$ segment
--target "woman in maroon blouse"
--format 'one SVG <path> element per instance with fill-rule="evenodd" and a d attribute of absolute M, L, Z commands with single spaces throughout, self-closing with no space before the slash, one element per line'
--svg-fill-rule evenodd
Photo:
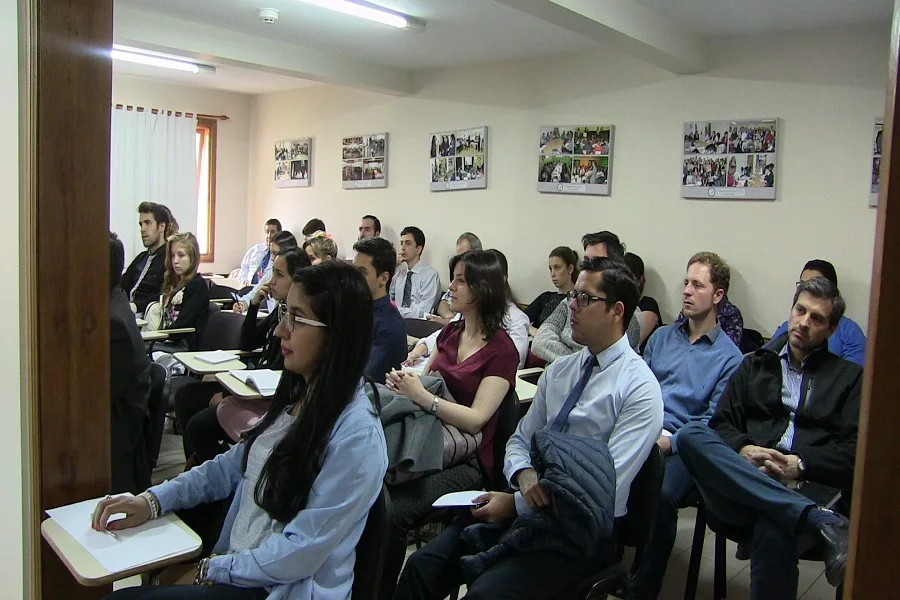
<path fill-rule="evenodd" d="M 497 410 L 514 382 L 519 359 L 518 352 L 502 325 L 507 308 L 506 284 L 499 259 L 491 251 L 475 250 L 451 258 L 450 308 L 455 312 L 461 313 L 463 318 L 448 324 L 441 332 L 424 372 L 442 375 L 451 398 L 440 398 L 427 393 L 417 374 L 394 370 L 386 375 L 386 386 L 406 396 L 427 411 L 433 412 L 440 419 L 470 434 L 482 433 L 482 439 L 474 460 L 391 489 L 393 520 L 405 532 L 430 511 L 433 501 L 449 492 L 481 488 L 487 475 L 494 472 L 493 438 L 497 422 Z M 398 573 L 389 573 L 392 566 L 388 563 L 383 579 L 394 583 Z"/>

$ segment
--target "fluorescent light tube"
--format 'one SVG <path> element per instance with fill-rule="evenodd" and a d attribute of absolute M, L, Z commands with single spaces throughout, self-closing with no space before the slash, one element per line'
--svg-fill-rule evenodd
<path fill-rule="evenodd" d="M 118 60 L 157 67 L 170 69 L 193 73 L 198 73 L 202 71 L 211 72 L 215 72 L 215 68 L 205 65 L 201 65 L 188 61 L 148 54 L 128 48 L 120 46 L 114 46 L 111 52 L 111 56 L 114 60 Z"/>
<path fill-rule="evenodd" d="M 351 0 L 299 0 L 306 3 L 350 15 L 395 27 L 399 29 L 420 29 L 424 28 L 424 22 L 406 16 L 368 3 Z"/>

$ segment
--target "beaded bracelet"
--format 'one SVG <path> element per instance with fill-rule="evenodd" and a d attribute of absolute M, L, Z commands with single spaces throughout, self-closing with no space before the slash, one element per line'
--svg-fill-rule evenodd
<path fill-rule="evenodd" d="M 150 519 L 152 520 L 158 518 L 160 515 L 161 510 L 158 498 L 153 493 L 149 491 L 145 491 L 138 495 L 147 500 L 150 508 Z"/>

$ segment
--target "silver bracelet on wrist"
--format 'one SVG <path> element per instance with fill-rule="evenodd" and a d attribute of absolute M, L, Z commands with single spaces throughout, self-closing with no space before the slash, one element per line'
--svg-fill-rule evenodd
<path fill-rule="evenodd" d="M 434 396 L 433 399 L 431 409 L 431 414 L 436 415 L 438 408 L 438 406 L 440 399 L 438 396 Z"/>

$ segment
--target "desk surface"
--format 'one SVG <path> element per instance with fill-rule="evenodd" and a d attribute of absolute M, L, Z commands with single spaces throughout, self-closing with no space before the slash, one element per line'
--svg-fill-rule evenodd
<path fill-rule="evenodd" d="M 234 370 L 242 370 L 246 369 L 246 365 L 237 358 L 238 350 L 226 350 L 226 352 L 235 354 L 235 359 L 226 362 L 214 364 L 206 362 L 196 357 L 200 354 L 205 354 L 205 352 L 180 352 L 173 354 L 174 358 L 180 362 L 190 371 L 201 375 L 212 374 Z"/>
<path fill-rule="evenodd" d="M 215 285 L 227 287 L 231 288 L 235 290 L 239 290 L 244 287 L 240 281 L 233 279 L 225 277 L 215 276 L 205 277 L 209 280 Z"/>
<path fill-rule="evenodd" d="M 195 333 L 196 329 L 194 328 L 176 328 L 172 329 L 152 331 L 142 331 L 141 334 L 144 341 L 159 341 L 168 339 L 172 335 L 192 333 Z"/>
<path fill-rule="evenodd" d="M 197 546 L 196 550 L 171 556 L 156 562 L 139 566 L 129 570 L 113 573 L 106 570 L 96 559 L 53 519 L 48 518 L 41 523 L 41 534 L 78 582 L 85 586 L 98 586 L 105 585 L 121 579 L 186 561 L 199 555 L 202 550 L 202 540 L 174 514 L 169 514 L 159 518 L 176 524 L 195 539 Z"/>
<path fill-rule="evenodd" d="M 147 321 L 141 318 L 136 318 L 136 323 L 139 328 L 142 328 L 147 325 Z"/>
<path fill-rule="evenodd" d="M 517 376 L 516 379 L 516 392 L 519 399 L 520 403 L 525 404 L 530 403 L 533 399 L 537 390 L 537 386 L 524 380 Z"/>
<path fill-rule="evenodd" d="M 261 399 L 262 397 L 256 389 L 242 382 L 227 372 L 220 372 L 215 374 L 216 380 L 234 396 L 240 399 Z M 281 371 L 274 371 L 280 374 Z"/>

